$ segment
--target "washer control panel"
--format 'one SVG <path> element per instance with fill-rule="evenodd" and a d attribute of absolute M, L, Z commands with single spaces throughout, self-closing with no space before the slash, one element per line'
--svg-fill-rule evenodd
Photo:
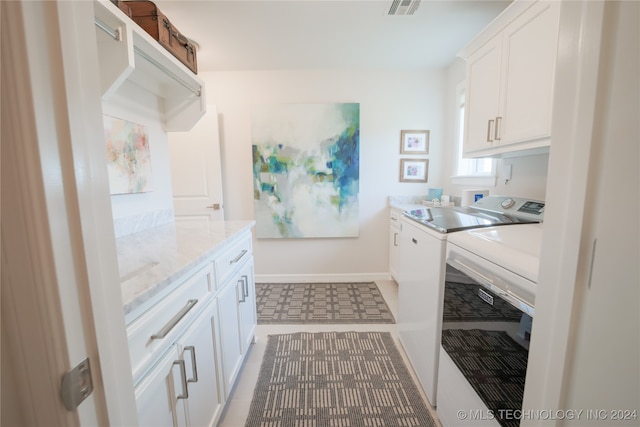
<path fill-rule="evenodd" d="M 545 203 L 542 201 L 517 197 L 503 196 L 487 196 L 480 199 L 470 207 L 488 211 L 500 213 L 513 216 L 519 218 L 529 220 L 533 220 L 542 222 L 544 218 Z"/>
<path fill-rule="evenodd" d="M 517 211 L 529 214 L 539 215 L 543 215 L 545 206 L 544 202 L 530 201 L 526 201 Z"/>

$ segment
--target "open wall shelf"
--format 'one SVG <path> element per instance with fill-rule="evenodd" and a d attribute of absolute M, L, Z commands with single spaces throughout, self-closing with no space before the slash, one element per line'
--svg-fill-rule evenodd
<path fill-rule="evenodd" d="M 102 99 L 107 100 L 120 89 L 125 81 L 131 82 L 156 95 L 163 100 L 165 122 L 165 131 L 189 131 L 206 112 L 205 86 L 202 80 L 174 57 L 124 13 L 108 0 L 94 0 L 94 6 L 99 62 L 100 60 Z"/>

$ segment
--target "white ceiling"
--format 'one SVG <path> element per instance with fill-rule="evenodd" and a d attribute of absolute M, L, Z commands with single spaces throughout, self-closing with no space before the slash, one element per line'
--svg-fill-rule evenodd
<path fill-rule="evenodd" d="M 156 0 L 156 4 L 182 33 L 199 44 L 198 59 L 198 71 L 302 69 L 360 69 L 383 68 L 408 69 L 441 67 L 449 64 L 460 49 L 505 8 L 511 1 L 457 0 L 423 0 L 415 14 L 410 16 L 387 16 L 392 0 L 199 0 Z"/>

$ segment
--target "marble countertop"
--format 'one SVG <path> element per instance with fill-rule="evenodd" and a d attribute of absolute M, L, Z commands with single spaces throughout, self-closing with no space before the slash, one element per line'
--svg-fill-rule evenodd
<path fill-rule="evenodd" d="M 214 221 L 206 223 L 176 220 L 175 222 L 116 239 L 116 243 L 124 311 L 126 316 L 172 284 L 185 270 L 196 266 L 219 250 L 229 239 L 250 229 L 255 225 L 255 221 Z"/>
<path fill-rule="evenodd" d="M 394 209 L 404 211 L 422 208 L 425 206 L 421 202 L 426 199 L 426 196 L 389 196 L 389 206 Z"/>

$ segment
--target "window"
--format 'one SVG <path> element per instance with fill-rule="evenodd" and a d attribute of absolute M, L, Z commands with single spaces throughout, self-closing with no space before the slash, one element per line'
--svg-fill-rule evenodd
<path fill-rule="evenodd" d="M 486 159 L 463 159 L 464 124 L 465 110 L 465 88 L 464 83 L 458 84 L 456 92 L 456 156 L 454 182 L 458 184 L 472 184 L 495 185 L 495 160 L 490 158 Z"/>

